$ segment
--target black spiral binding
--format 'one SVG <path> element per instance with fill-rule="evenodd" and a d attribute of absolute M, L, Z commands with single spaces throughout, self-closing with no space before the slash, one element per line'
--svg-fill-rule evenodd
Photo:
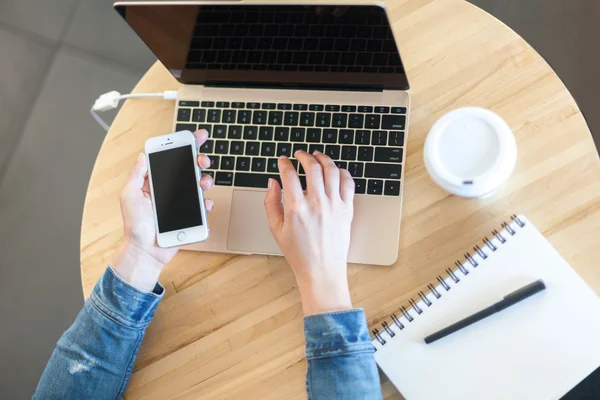
<path fill-rule="evenodd" d="M 460 283 L 460 273 L 463 277 L 468 275 L 469 271 L 460 260 L 455 261 L 456 269 L 448 268 L 445 270 L 447 277 L 440 275 L 436 277 L 437 281 L 445 291 L 450 291 L 452 287 L 446 282 L 446 278 L 450 278 L 456 285 Z M 514 222 L 521 228 L 525 227 L 525 222 L 515 215 L 511 215 L 511 223 L 504 222 L 501 224 L 502 230 L 492 230 L 492 235 L 502 244 L 506 243 L 507 239 L 503 234 L 514 236 L 518 232 L 509 224 Z M 498 250 L 498 246 L 493 243 L 488 237 L 484 237 L 483 242 L 483 248 L 478 245 L 473 247 L 474 252 L 480 257 L 485 260 L 494 252 Z M 390 317 L 392 321 L 391 323 L 384 321 L 381 324 L 383 330 L 392 338 L 405 326 L 394 312 Z M 431 299 L 427 296 L 432 295 L 437 299 L 441 298 L 443 294 L 437 289 L 437 285 L 433 283 L 429 283 L 425 291 L 418 292 L 419 297 L 428 308 L 433 304 Z M 418 306 L 417 302 L 411 298 L 408 307 L 401 306 L 399 310 L 410 324 L 415 318 L 410 311 L 419 315 L 426 311 L 422 307 Z M 465 263 L 476 269 L 480 265 L 475 258 L 468 252 L 464 254 Z M 373 334 L 375 338 L 383 347 L 387 342 L 379 329 L 373 329 Z M 394 331 L 391 326 L 395 326 L 399 329 Z"/>

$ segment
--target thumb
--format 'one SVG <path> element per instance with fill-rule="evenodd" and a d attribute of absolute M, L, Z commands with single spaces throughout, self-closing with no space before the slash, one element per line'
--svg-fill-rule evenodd
<path fill-rule="evenodd" d="M 146 175 L 148 170 L 145 154 L 140 153 L 137 160 L 135 164 L 129 173 L 125 186 L 128 191 L 139 191 L 143 189 Z"/>
<path fill-rule="evenodd" d="M 280 184 L 275 179 L 269 178 L 269 188 L 266 195 L 264 203 L 268 219 L 271 232 L 276 239 L 278 234 L 280 231 L 283 224 L 284 215 L 283 212 L 283 206 L 281 202 L 282 197 Z"/>

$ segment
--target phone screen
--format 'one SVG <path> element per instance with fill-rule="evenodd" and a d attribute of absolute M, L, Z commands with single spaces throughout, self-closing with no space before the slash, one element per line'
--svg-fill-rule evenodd
<path fill-rule="evenodd" d="M 196 164 L 190 146 L 183 146 L 164 151 L 150 153 L 149 156 L 153 188 L 153 194 L 156 207 L 159 233 L 163 233 L 198 226 L 203 224 L 198 193 L 198 184 L 195 172 Z"/>

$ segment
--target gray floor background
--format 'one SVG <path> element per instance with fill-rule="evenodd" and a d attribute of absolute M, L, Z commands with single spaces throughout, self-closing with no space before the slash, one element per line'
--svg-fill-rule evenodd
<path fill-rule="evenodd" d="M 110 0 L 0 0 L 0 145 L 0 314 L 3 324 L 0 333 L 0 399 L 21 399 L 30 397 L 58 337 L 71 323 L 82 305 L 79 265 L 79 235 L 81 214 L 88 179 L 104 133 L 89 116 L 89 106 L 98 95 L 111 89 L 129 92 L 155 58 L 128 29 L 113 11 Z M 599 106 L 600 80 L 597 76 L 600 66 L 597 40 L 600 36 L 600 2 L 586 0 L 472 0 L 517 31 L 537 49 L 554 68 L 576 99 L 587 118 L 598 144 L 600 139 L 600 113 L 596 112 Z"/>

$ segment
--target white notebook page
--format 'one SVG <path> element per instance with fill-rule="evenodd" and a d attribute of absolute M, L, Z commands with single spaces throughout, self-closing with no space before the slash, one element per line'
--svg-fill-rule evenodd
<path fill-rule="evenodd" d="M 527 219 L 519 216 L 526 226 L 520 228 L 515 221 L 510 226 L 516 233 L 512 237 L 505 229 L 500 232 L 507 242 L 502 245 L 497 238 L 492 241 L 498 249 L 494 252 L 482 245 L 482 249 L 489 255 L 486 260 L 474 255 L 479 266 L 475 268 L 464 262 L 469 274 L 455 273 L 460 280 L 457 284 L 447 277 L 451 289 L 447 291 L 437 284 L 437 289 L 442 296 L 438 299 L 429 293 L 430 307 L 420 300 L 417 304 L 422 310 L 421 315 L 409 308 L 414 320 L 409 323 L 405 317 L 399 318 L 405 328 L 401 330 L 394 322 L 387 321 L 395 334 L 394 338 L 384 331 L 380 334 L 387 343 L 382 346 L 377 339 L 372 342 L 376 348 L 375 358 L 379 366 L 407 400 L 431 399 L 513 399 L 558 399 L 574 387 L 600 365 L 600 299 Z M 538 279 L 542 279 L 546 285 L 545 290 L 515 305 L 431 344 L 425 345 L 423 338 L 500 300 L 507 294 Z"/>

